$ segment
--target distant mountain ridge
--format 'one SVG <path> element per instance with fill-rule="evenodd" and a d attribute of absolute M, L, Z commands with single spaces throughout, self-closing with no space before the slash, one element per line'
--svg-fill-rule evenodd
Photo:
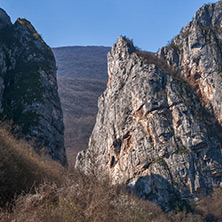
<path fill-rule="evenodd" d="M 111 47 L 97 46 L 72 46 L 68 47 L 60 47 L 52 49 L 54 53 L 56 59 L 58 71 L 57 72 L 58 77 L 81 78 L 88 79 L 92 79 L 107 80 L 108 77 L 107 72 L 107 60 L 106 62 L 107 53 L 110 51 Z"/>

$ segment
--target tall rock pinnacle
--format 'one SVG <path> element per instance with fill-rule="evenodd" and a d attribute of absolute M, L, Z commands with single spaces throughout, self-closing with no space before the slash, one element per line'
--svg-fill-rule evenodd
<path fill-rule="evenodd" d="M 65 164 L 67 163 L 64 145 L 64 140 L 63 136 L 64 132 L 63 118 L 59 96 L 58 96 L 56 76 L 56 65 L 54 56 L 49 46 L 43 40 L 29 21 L 20 18 L 12 25 L 7 14 L 1 8 L 0 13 L 0 69 L 1 73 L 0 78 L 0 94 L 1 118 L 12 120 L 14 124 L 19 127 L 18 134 L 30 142 L 37 153 L 53 159 Z"/>
<path fill-rule="evenodd" d="M 135 191 L 139 197 L 155 202 L 166 210 L 181 204 L 185 200 L 189 201 L 211 192 L 213 188 L 222 185 L 222 129 L 221 125 L 222 99 L 222 75 L 220 75 L 222 65 L 221 50 L 222 41 L 221 36 L 222 10 L 221 1 L 215 4 L 206 5 L 199 9 L 194 18 L 172 42 L 168 47 L 164 47 L 155 55 L 151 53 L 138 51 L 128 39 L 120 37 L 108 55 L 108 65 L 109 79 L 106 90 L 101 96 L 98 103 L 99 109 L 95 126 L 90 139 L 88 149 L 79 153 L 77 157 L 76 167 L 89 174 L 91 170 L 98 173 L 98 177 L 108 176 L 112 184 L 125 183 Z"/>

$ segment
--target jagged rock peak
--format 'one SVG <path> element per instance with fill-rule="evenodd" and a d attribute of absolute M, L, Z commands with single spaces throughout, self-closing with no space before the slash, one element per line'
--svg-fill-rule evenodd
<path fill-rule="evenodd" d="M 10 18 L 4 10 L 0 8 L 0 29 L 5 28 L 7 26 L 12 25 L 11 20 Z"/>
<path fill-rule="evenodd" d="M 222 186 L 222 129 L 221 125 L 222 113 L 222 77 L 221 73 L 222 61 L 221 44 L 222 46 L 221 28 L 216 24 L 220 24 L 220 3 L 206 5 L 199 9 L 194 18 L 172 42 L 169 46 L 161 48 L 157 55 L 151 53 L 138 51 L 126 38 L 121 36 L 108 54 L 108 68 L 109 78 L 106 90 L 100 97 L 98 102 L 99 110 L 97 116 L 96 123 L 89 141 L 89 148 L 79 153 L 76 162 L 76 167 L 88 174 L 91 170 L 98 173 L 98 177 L 108 176 L 112 184 L 125 183 L 135 191 L 139 197 L 153 201 L 166 210 L 181 204 L 180 200 L 192 200 L 209 193 L 216 187 Z"/>
<path fill-rule="evenodd" d="M 111 50 L 113 51 L 111 52 L 122 53 L 125 51 L 125 54 L 124 52 L 123 56 L 127 54 L 127 53 L 131 53 L 130 54 L 134 52 L 136 50 L 131 40 L 130 40 L 123 36 L 120 36 L 117 41 L 114 45 Z"/>
<path fill-rule="evenodd" d="M 201 102 L 204 107 L 215 116 L 218 122 L 222 125 L 222 107 L 218 104 L 222 104 L 221 94 L 222 90 L 222 38 L 221 34 L 222 20 L 222 1 L 216 2 L 218 3 L 205 5 L 197 11 L 193 20 L 185 26 L 181 33 L 173 39 L 172 43 L 167 47 L 162 47 L 158 53 L 158 56 L 166 60 L 168 64 L 176 67 L 181 72 L 181 76 L 185 77 L 189 81 L 196 93 L 201 98 Z"/>
<path fill-rule="evenodd" d="M 221 14 L 222 10 L 222 1 L 218 1 L 217 3 L 207 4 L 206 4 L 196 11 L 194 18 L 193 23 L 198 26 L 208 26 L 213 25 L 213 26 L 221 22 L 220 20 L 222 16 Z"/>

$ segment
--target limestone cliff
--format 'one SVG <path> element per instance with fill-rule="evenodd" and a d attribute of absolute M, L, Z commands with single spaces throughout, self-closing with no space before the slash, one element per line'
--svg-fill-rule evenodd
<path fill-rule="evenodd" d="M 66 158 L 63 135 L 64 127 L 62 117 L 62 113 L 60 101 L 57 90 L 56 71 L 56 66 L 54 56 L 50 48 L 36 31 L 29 21 L 19 18 L 13 25 L 7 15 L 1 8 L 0 13 L 0 94 L 1 118 L 12 120 L 19 128 L 17 131 L 19 135 L 23 137 L 31 143 L 36 151 L 41 154 L 65 164 L 66 164 Z"/>
<path fill-rule="evenodd" d="M 135 191 L 139 197 L 150 200 L 158 204 L 166 210 L 181 204 L 181 200 L 192 200 L 209 193 L 216 187 L 222 185 L 222 131 L 221 124 L 222 100 L 221 83 L 222 79 L 221 70 L 221 28 L 222 20 L 221 16 L 222 2 L 206 5 L 197 11 L 195 17 L 172 42 L 170 46 L 162 48 L 156 55 L 151 53 L 138 51 L 129 40 L 121 36 L 108 55 L 108 69 L 109 77 L 107 88 L 98 101 L 99 110 L 95 126 L 90 139 L 88 149 L 79 153 L 77 157 L 76 167 L 83 170 L 87 173 L 92 170 L 100 176 L 108 176 L 113 184 L 120 183 L 125 183 Z"/>
<path fill-rule="evenodd" d="M 185 26 L 179 35 L 174 38 L 172 42 L 168 47 L 164 47 L 158 52 L 158 56 L 166 60 L 170 64 L 178 68 L 182 76 L 189 80 L 190 84 L 200 98 L 203 106 L 214 115 L 220 124 L 222 125 L 222 97 L 221 99 L 222 91 L 222 19 L 222 1 L 217 2 L 219 3 L 205 5 L 197 11 L 193 20 Z"/>

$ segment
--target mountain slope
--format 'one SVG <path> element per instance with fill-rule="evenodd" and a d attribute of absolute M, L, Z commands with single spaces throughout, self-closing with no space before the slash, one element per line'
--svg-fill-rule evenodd
<path fill-rule="evenodd" d="M 88 47 L 72 46 L 74 47 L 62 47 L 53 49 L 55 56 L 58 69 L 57 72 L 57 78 L 62 107 L 64 115 L 65 133 L 64 131 L 65 139 L 65 147 L 66 145 L 68 159 L 70 164 L 74 164 L 77 152 L 81 150 L 86 149 L 88 145 L 88 141 L 95 123 L 96 115 L 98 110 L 97 105 L 98 98 L 105 89 L 108 76 L 107 71 L 107 54 L 111 47 L 86 46 Z"/>
<path fill-rule="evenodd" d="M 92 79 L 107 80 L 107 63 L 106 58 L 107 54 L 110 50 L 110 47 L 96 46 L 74 46 L 72 47 L 65 47 L 53 48 L 53 52 L 54 52 L 57 64 L 58 69 L 57 73 L 59 77 L 63 76 L 64 77 L 74 78 L 87 79 Z"/>
<path fill-rule="evenodd" d="M 74 164 L 77 152 L 86 149 L 88 145 L 88 141 L 95 123 L 96 116 L 98 109 L 97 104 L 98 98 L 102 93 L 105 89 L 106 85 L 106 81 L 93 79 L 78 79 L 63 77 L 58 77 L 57 79 L 58 81 L 59 93 L 61 100 L 62 108 L 64 117 L 65 133 L 64 132 L 65 144 L 69 164 Z"/>

